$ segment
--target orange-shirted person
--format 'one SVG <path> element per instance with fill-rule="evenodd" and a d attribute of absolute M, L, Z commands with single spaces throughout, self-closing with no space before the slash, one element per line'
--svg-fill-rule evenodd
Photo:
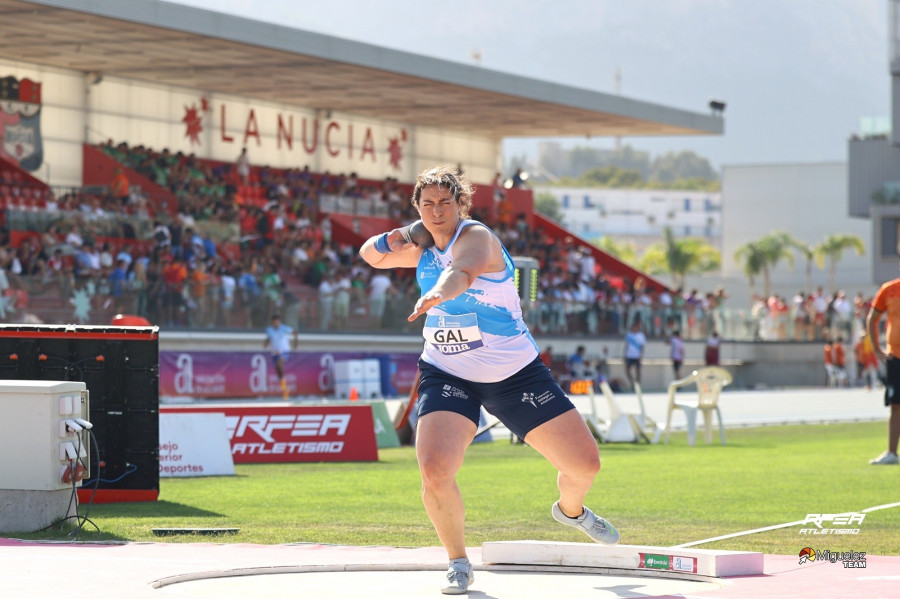
<path fill-rule="evenodd" d="M 824 363 L 826 366 L 833 365 L 833 357 L 832 346 L 830 340 L 826 339 L 824 347 L 823 357 L 824 359 Z"/>
<path fill-rule="evenodd" d="M 840 384 L 846 384 L 848 377 L 846 369 L 846 362 L 845 349 L 843 343 L 843 338 L 839 336 L 832 345 L 833 365 L 836 370 Z"/>
<path fill-rule="evenodd" d="M 120 202 L 123 206 L 127 204 L 130 198 L 130 184 L 129 180 L 121 168 L 116 168 L 114 177 L 109 185 L 111 195 Z"/>
<path fill-rule="evenodd" d="M 497 218 L 498 222 L 503 224 L 507 228 L 512 227 L 512 206 L 505 194 L 499 202 L 497 206 Z"/>
<path fill-rule="evenodd" d="M 888 424 L 888 446 L 886 451 L 878 457 L 870 460 L 870 464 L 900 464 L 897 452 L 900 435 L 900 278 L 884 283 L 876 294 L 866 320 L 866 331 L 872 342 L 872 346 L 877 359 L 885 361 L 884 391 L 884 402 L 890 409 Z M 883 348 L 879 339 L 879 322 L 886 313 L 886 344 Z"/>
<path fill-rule="evenodd" d="M 823 355 L 824 365 L 829 381 L 832 376 L 831 372 L 833 368 L 833 358 L 832 345 L 830 339 L 826 338 L 823 350 Z"/>
<path fill-rule="evenodd" d="M 179 257 L 171 257 L 169 262 L 163 269 L 162 275 L 165 286 L 165 292 L 163 298 L 163 308 L 165 315 L 167 325 L 171 326 L 181 319 L 182 313 L 184 310 L 184 300 L 183 291 L 184 283 L 188 276 L 187 268 Z"/>
<path fill-rule="evenodd" d="M 548 345 L 540 354 L 541 360 L 546 367 L 550 368 L 552 364 L 552 346 Z"/>
<path fill-rule="evenodd" d="M 832 342 L 827 336 L 826 338 L 823 355 L 825 369 L 827 374 L 828 382 L 830 386 L 844 386 L 847 380 L 847 374 L 844 366 L 845 362 L 845 355 L 841 337 Z"/>
<path fill-rule="evenodd" d="M 865 385 L 866 389 L 871 389 L 877 387 L 878 375 L 878 360 L 875 354 L 871 339 L 865 331 L 860 331 L 858 340 L 854 345 L 854 351 L 857 367 L 858 379 L 862 381 Z"/>
<path fill-rule="evenodd" d="M 208 287 L 210 283 L 210 275 L 207 271 L 206 264 L 202 261 L 198 261 L 194 269 L 188 274 L 191 284 L 191 293 L 193 304 L 192 324 L 196 326 L 206 326 L 210 306 L 207 298 L 208 294 Z"/>

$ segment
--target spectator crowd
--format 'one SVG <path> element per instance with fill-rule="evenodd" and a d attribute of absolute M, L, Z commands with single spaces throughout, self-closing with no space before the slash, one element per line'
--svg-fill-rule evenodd
<path fill-rule="evenodd" d="M 16 179 L 16 170 L 0 169 L 0 200 L 8 198 L 0 243 L 0 293 L 9 298 L 4 307 L 27 312 L 29 297 L 56 296 L 68 315 L 73 291 L 86 289 L 91 298 L 91 318 L 101 322 L 110 313 L 130 313 L 167 327 L 265 327 L 272 312 L 282 312 L 286 323 L 303 330 L 410 330 L 405 317 L 419 294 L 412 271 L 375 271 L 358 259 L 356 248 L 335 241 L 329 213 L 335 206 L 364 204 L 395 222 L 408 223 L 418 217 L 408 201 L 410 189 L 396 180 L 364 181 L 353 174 L 312 173 L 309 168 L 283 169 L 250 166 L 246 150 L 232 163 L 219 163 L 112 141 L 99 145 L 100 150 L 177 198 L 177 209 L 171 217 L 130 184 L 124 170 L 118 169 L 108 188 L 49 190 Z M 812 340 L 839 334 L 849 340 L 872 301 L 859 292 L 852 301 L 841 291 L 827 295 L 820 287 L 811 293 L 799 292 L 790 300 L 777 295 L 755 298 L 750 309 L 734 309 L 723 287 L 710 291 L 653 289 L 642 279 L 631 280 L 605 276 L 591 252 L 568 237 L 560 240 L 529 224 L 524 214 L 513 215 L 498 174 L 494 187 L 495 217 L 476 209 L 472 217 L 490 224 L 513 255 L 536 257 L 541 267 L 537 300 L 525 315 L 534 332 L 546 334 L 622 335 L 637 321 L 648 338 L 669 339 L 675 330 L 685 339 L 705 339 L 713 332 L 725 339 Z M 518 173 L 512 186 L 525 184 Z"/>

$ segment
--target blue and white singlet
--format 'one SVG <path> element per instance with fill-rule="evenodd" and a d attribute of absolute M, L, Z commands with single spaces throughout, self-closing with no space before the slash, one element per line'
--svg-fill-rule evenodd
<path fill-rule="evenodd" d="M 514 265 L 511 257 L 501 241 L 503 256 L 506 267 L 503 271 L 481 274 L 465 292 L 428 310 L 423 332 L 425 343 L 421 359 L 452 375 L 475 382 L 498 382 L 516 373 L 535 359 L 538 354 L 538 348 L 523 319 L 519 296 L 514 281 Z M 463 219 L 445 250 L 441 251 L 435 246 L 424 250 L 417 266 L 416 276 L 423 295 L 434 287 L 439 277 L 453 259 L 453 246 L 465 227 L 476 225 L 483 226 L 478 221 Z"/>

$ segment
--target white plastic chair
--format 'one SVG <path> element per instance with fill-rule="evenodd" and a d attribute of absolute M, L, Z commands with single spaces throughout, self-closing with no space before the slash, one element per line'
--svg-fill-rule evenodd
<path fill-rule="evenodd" d="M 731 374 L 723 368 L 712 366 L 693 371 L 690 376 L 671 382 L 668 388 L 669 403 L 665 431 L 665 443 L 668 444 L 672 413 L 676 408 L 684 411 L 687 423 L 688 444 L 692 446 L 696 444 L 696 422 L 697 412 L 702 412 L 705 428 L 705 435 L 707 444 L 712 443 L 712 418 L 713 412 L 717 416 L 722 444 L 725 445 L 725 433 L 721 413 L 718 404 L 719 396 L 722 389 L 733 381 Z M 676 399 L 677 388 L 695 384 L 697 389 L 697 396 L 692 396 L 685 395 Z"/>
<path fill-rule="evenodd" d="M 658 443 L 663 431 L 663 427 L 647 415 L 643 400 L 642 391 L 640 383 L 634 382 L 634 391 L 637 397 L 640 410 L 640 413 L 635 415 L 635 419 L 640 426 L 641 434 L 648 442 L 654 444 Z"/>
<path fill-rule="evenodd" d="M 631 414 L 624 413 L 616 401 L 608 384 L 604 381 L 600 383 L 601 390 L 608 403 L 609 413 L 609 420 L 598 430 L 600 440 L 605 443 L 622 442 L 638 442 L 640 438 L 640 427 Z M 592 388 L 590 393 L 592 408 L 592 414 L 596 414 L 595 395 Z"/>
<path fill-rule="evenodd" d="M 636 414 L 624 412 L 618 404 L 608 383 L 604 381 L 600 383 L 600 390 L 607 401 L 610 415 L 608 420 L 599 419 L 596 403 L 596 396 L 591 387 L 589 394 L 591 405 L 591 416 L 586 419 L 589 427 L 597 439 L 603 443 L 624 442 L 634 443 L 643 440 L 649 443 L 657 442 L 661 433 L 661 429 L 645 415 L 642 398 L 638 393 L 638 398 L 641 412 Z M 645 432 L 645 428 L 653 427 L 653 440 Z"/>
<path fill-rule="evenodd" d="M 590 407 L 590 414 L 583 416 L 586 423 L 593 436 L 600 442 L 605 442 L 605 432 L 609 427 L 609 421 L 605 420 L 600 417 L 597 409 L 593 387 L 593 381 L 586 379 L 582 380 L 570 381 L 568 387 L 570 394 L 575 395 L 587 395 Z"/>

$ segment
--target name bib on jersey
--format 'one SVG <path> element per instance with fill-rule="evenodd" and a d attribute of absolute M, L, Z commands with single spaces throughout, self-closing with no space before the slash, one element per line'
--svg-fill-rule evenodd
<path fill-rule="evenodd" d="M 423 333 L 425 340 L 443 354 L 453 355 L 473 350 L 483 346 L 483 342 L 476 315 L 474 313 L 455 316 L 447 316 L 427 315 Z"/>

